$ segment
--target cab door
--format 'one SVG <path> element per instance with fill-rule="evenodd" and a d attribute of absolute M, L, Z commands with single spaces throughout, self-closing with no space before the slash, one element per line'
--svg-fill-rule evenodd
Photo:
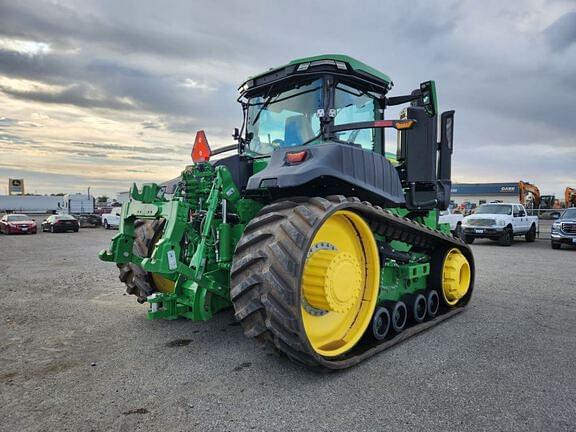
<path fill-rule="evenodd" d="M 520 232 L 527 232 L 528 228 L 528 221 L 526 212 L 524 208 L 520 205 L 516 205 L 515 213 L 517 214 L 517 229 L 515 229 L 515 231 Z"/>

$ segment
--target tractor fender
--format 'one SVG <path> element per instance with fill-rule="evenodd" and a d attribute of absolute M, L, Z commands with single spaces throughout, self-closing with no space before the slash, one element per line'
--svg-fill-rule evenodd
<path fill-rule="evenodd" d="M 248 180 L 246 191 L 255 193 L 259 191 L 265 191 L 269 194 L 276 195 L 296 194 L 305 195 L 315 187 L 321 187 L 325 189 L 338 188 L 337 193 L 345 194 L 347 189 L 353 190 L 355 195 L 361 198 L 378 204 L 384 203 L 402 206 L 405 202 L 405 198 L 398 172 L 391 162 L 384 156 L 378 153 L 363 149 L 359 146 L 334 143 L 324 144 L 288 147 L 275 150 L 272 154 L 268 165 L 265 169 L 251 176 Z M 286 153 L 292 153 L 301 151 L 307 151 L 305 159 L 299 163 L 289 163 L 286 158 Z"/>

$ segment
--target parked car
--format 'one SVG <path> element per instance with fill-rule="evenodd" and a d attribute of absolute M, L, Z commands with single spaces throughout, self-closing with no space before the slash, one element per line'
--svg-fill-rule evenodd
<path fill-rule="evenodd" d="M 79 232 L 79 223 L 77 219 L 70 215 L 52 215 L 42 222 L 42 231 L 49 231 L 53 233 L 58 232 L 64 232 L 68 231 Z"/>
<path fill-rule="evenodd" d="M 0 232 L 7 234 L 26 233 L 33 234 L 37 234 L 37 223 L 28 216 L 24 214 L 9 214 L 3 216 L 0 220 Z"/>
<path fill-rule="evenodd" d="M 101 225 L 101 218 L 99 215 L 95 214 L 76 214 L 74 217 L 78 220 L 80 227 L 97 227 Z"/>
<path fill-rule="evenodd" d="M 102 220 L 102 224 L 105 229 L 118 228 L 120 223 L 121 207 L 113 207 L 109 213 L 102 214 L 101 218 Z"/>
<path fill-rule="evenodd" d="M 563 243 L 576 246 L 576 208 L 567 208 L 560 216 L 557 220 L 555 220 L 551 228 L 551 247 L 554 249 L 560 249 Z"/>
<path fill-rule="evenodd" d="M 462 233 L 462 222 L 464 217 L 462 214 L 453 212 L 452 209 L 448 209 L 440 212 L 439 219 L 439 223 L 446 223 L 450 225 L 450 230 L 455 237 L 461 237 Z"/>
<path fill-rule="evenodd" d="M 497 240 L 502 246 L 510 246 L 513 242 L 514 236 L 525 236 L 526 242 L 534 242 L 538 231 L 538 216 L 528 216 L 526 210 L 523 205 L 510 203 L 489 203 L 491 204 L 481 204 L 473 214 L 465 217 L 462 222 L 464 238 L 465 242 L 471 243 L 477 238 L 489 238 L 493 240 Z"/>

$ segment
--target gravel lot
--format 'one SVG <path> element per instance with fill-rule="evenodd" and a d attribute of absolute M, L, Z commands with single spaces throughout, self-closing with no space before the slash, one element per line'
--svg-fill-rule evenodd
<path fill-rule="evenodd" d="M 348 371 L 326 375 L 314 374 L 271 353 L 245 338 L 228 310 L 208 322 L 172 321 L 146 321 L 145 307 L 126 294 L 113 265 L 100 262 L 96 256 L 114 233 L 101 229 L 82 229 L 79 233 L 0 236 L 0 281 L 3 309 L 0 332 L 0 431 L 148 431 L 337 430 L 516 431 L 539 430 L 576 430 L 576 250 L 553 251 L 544 238 L 531 245 L 519 240 L 508 249 L 487 240 L 472 245 L 477 261 L 476 295 L 466 312 Z"/>

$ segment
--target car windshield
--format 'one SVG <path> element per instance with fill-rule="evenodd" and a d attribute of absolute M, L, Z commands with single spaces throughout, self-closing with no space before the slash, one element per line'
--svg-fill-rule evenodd
<path fill-rule="evenodd" d="M 253 97 L 248 100 L 247 133 L 253 135 L 249 143 L 248 150 L 260 154 L 269 154 L 278 148 L 302 145 L 312 141 L 320 135 L 320 120 L 318 116 L 318 110 L 324 108 L 323 95 L 323 79 L 317 79 L 287 90 L 274 92 L 273 86 L 270 93 Z"/>
<path fill-rule="evenodd" d="M 566 209 L 562 215 L 562 219 L 576 219 L 576 208 L 572 209 Z"/>
<path fill-rule="evenodd" d="M 8 222 L 29 221 L 31 219 L 26 215 L 10 215 L 6 217 Z"/>
<path fill-rule="evenodd" d="M 485 204 L 478 207 L 474 214 L 493 214 L 512 215 L 512 205 L 497 205 Z"/>
<path fill-rule="evenodd" d="M 55 217 L 56 220 L 76 220 L 73 216 L 69 215 L 60 215 Z"/>

